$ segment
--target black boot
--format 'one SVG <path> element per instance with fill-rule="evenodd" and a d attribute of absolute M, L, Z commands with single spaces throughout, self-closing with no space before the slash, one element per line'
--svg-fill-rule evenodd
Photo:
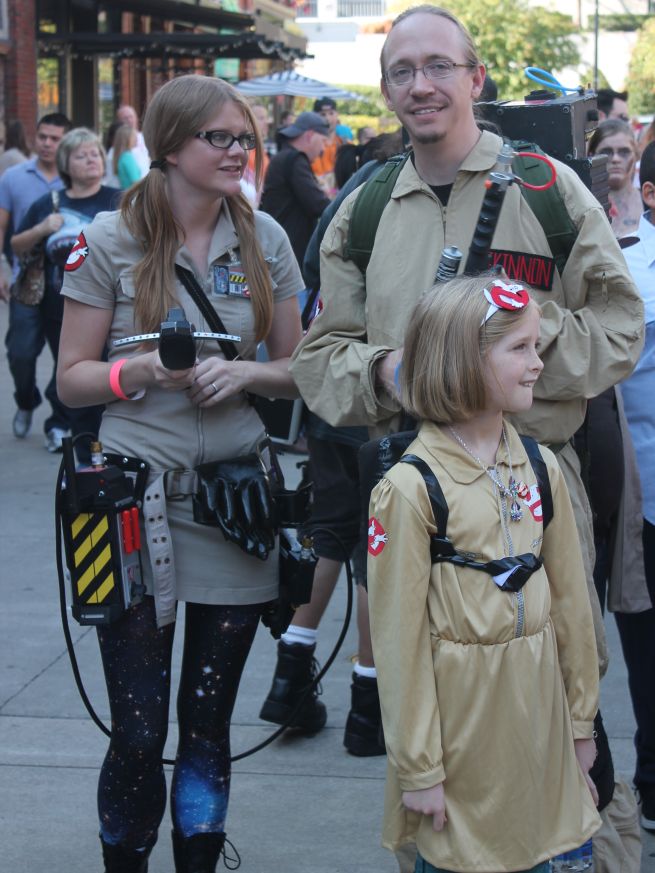
<path fill-rule="evenodd" d="M 298 644 L 287 645 L 282 640 L 278 644 L 278 658 L 271 688 L 260 712 L 260 718 L 277 724 L 283 724 L 289 719 L 302 695 L 313 680 L 317 672 L 317 665 L 314 655 L 315 647 Z M 312 735 L 324 727 L 327 717 L 325 705 L 318 700 L 319 689 L 315 688 L 306 698 L 292 719 L 290 726 Z"/>
<path fill-rule="evenodd" d="M 227 840 L 232 852 L 228 855 L 225 850 L 226 837 L 224 833 L 201 833 L 185 838 L 173 829 L 172 834 L 175 869 L 176 873 L 215 873 L 216 867 L 221 854 L 227 869 L 236 870 L 240 865 L 240 857 L 234 846 Z"/>
<path fill-rule="evenodd" d="M 351 708 L 347 719 L 344 736 L 344 745 L 349 753 L 356 756 L 376 756 L 386 754 L 382 725 L 377 679 L 366 677 L 353 673 L 351 688 Z"/>
<path fill-rule="evenodd" d="M 119 845 L 111 845 L 107 843 L 100 836 L 105 869 L 105 873 L 147 873 L 148 869 L 148 859 L 152 846 L 143 851 L 127 850 Z"/>

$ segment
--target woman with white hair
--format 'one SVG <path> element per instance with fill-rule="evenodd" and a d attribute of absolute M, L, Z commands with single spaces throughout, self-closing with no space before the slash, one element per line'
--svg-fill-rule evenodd
<path fill-rule="evenodd" d="M 31 205 L 15 235 L 11 239 L 12 248 L 19 257 L 40 246 L 44 246 L 44 296 L 39 305 L 42 311 L 40 344 L 48 343 L 54 360 L 53 374 L 45 393 L 52 405 L 57 423 L 68 424 L 74 433 L 97 433 L 100 417 L 100 408 L 70 409 L 65 407 L 57 396 L 55 375 L 63 313 L 63 299 L 60 295 L 64 268 L 71 249 L 85 226 L 89 224 L 98 212 L 114 209 L 119 195 L 118 190 L 101 185 L 105 170 L 105 152 L 99 137 L 90 129 L 79 127 L 68 132 L 59 143 L 56 158 L 58 171 L 65 185 L 64 191 L 46 194 Z M 60 451 L 66 428 L 54 424 L 46 433 L 46 449 L 51 452 Z M 76 442 L 76 450 L 80 461 L 88 461 L 90 440 Z"/>

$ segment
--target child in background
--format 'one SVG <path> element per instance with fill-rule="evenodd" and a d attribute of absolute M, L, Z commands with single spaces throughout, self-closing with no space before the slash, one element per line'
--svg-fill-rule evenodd
<path fill-rule="evenodd" d="M 115 131 L 113 142 L 113 170 L 120 183 L 120 187 L 124 190 L 130 187 L 142 178 L 141 170 L 132 151 L 137 146 L 137 137 L 136 132 L 130 125 L 122 125 Z"/>
<path fill-rule="evenodd" d="M 595 756 L 593 721 L 598 706 L 598 667 L 592 618 L 571 503 L 554 454 L 540 446 L 550 482 L 554 515 L 544 530 L 537 477 L 521 440 L 504 415 L 528 410 L 543 365 L 537 354 L 540 313 L 524 286 L 489 276 L 454 280 L 426 294 L 415 307 L 407 331 L 399 382 L 403 407 L 423 424 L 401 463 L 393 467 L 372 491 L 368 569 L 371 627 L 388 757 L 383 844 L 393 850 L 412 841 L 418 846 L 416 873 L 547 872 L 548 859 L 584 843 L 599 827 L 596 790 L 588 774 Z M 437 531 L 427 487 L 430 475 L 436 476 L 448 507 L 447 530 Z M 431 538 L 446 535 L 460 556 L 457 563 L 431 561 Z M 511 574 L 470 566 L 519 556 L 531 570 Z M 408 453 L 425 462 L 424 473 L 407 460 Z"/>

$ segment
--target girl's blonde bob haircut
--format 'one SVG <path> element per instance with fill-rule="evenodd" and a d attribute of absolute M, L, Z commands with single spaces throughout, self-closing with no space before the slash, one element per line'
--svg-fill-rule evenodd
<path fill-rule="evenodd" d="M 420 298 L 411 315 L 405 337 L 402 365 L 399 376 L 401 404 L 414 418 L 448 425 L 464 421 L 485 409 L 487 399 L 484 375 L 486 370 L 485 357 L 487 350 L 516 327 L 536 303 L 532 300 L 524 308 L 514 311 L 500 310 L 483 324 L 489 304 L 482 291 L 492 278 L 491 273 L 473 278 L 459 278 L 435 286 Z"/>

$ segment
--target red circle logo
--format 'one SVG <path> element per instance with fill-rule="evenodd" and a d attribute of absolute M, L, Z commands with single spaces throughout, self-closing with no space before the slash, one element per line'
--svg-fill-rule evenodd
<path fill-rule="evenodd" d="M 86 258 L 89 252 L 88 244 L 87 243 L 83 231 L 79 236 L 76 242 L 69 253 L 64 269 L 69 272 L 77 270 L 82 264 Z"/>

